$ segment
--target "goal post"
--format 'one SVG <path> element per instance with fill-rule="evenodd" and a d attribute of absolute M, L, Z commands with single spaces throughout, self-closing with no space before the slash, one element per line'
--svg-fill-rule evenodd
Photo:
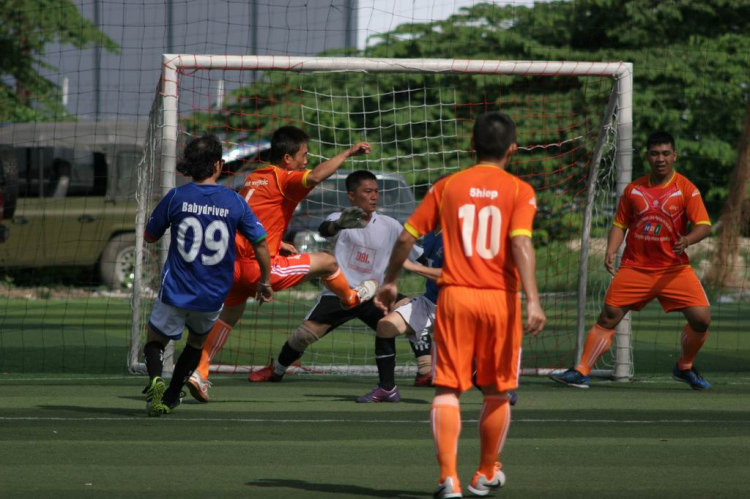
<path fill-rule="evenodd" d="M 392 174 L 408 182 L 416 201 L 439 175 L 471 165 L 470 129 L 475 117 L 487 110 L 505 111 L 517 121 L 519 150 L 511 169 L 535 187 L 540 205 L 539 281 L 551 327 L 537 339 L 525 338 L 523 374 L 546 374 L 571 365 L 580 358 L 584 338 L 600 307 L 608 279 L 602 273 L 603 236 L 609 228 L 619 197 L 632 176 L 632 64 L 621 62 L 517 61 L 430 59 L 383 59 L 348 57 L 311 57 L 168 54 L 163 57 L 163 71 L 152 110 L 146 150 L 139 177 L 137 248 L 129 362 L 131 372 L 144 372 L 141 352 L 145 323 L 159 282 L 142 273 L 145 266 L 164 260 L 166 241 L 156 253 L 143 244 L 143 224 L 160 197 L 184 180 L 175 172 L 179 147 L 191 134 L 206 130 L 221 136 L 227 149 L 240 148 L 248 141 L 266 139 L 272 129 L 289 123 L 308 129 L 313 162 L 326 160 L 358 140 L 369 140 L 379 152 L 377 157 L 350 160 L 347 168 Z M 248 307 L 242 327 L 237 327 L 212 371 L 245 372 L 267 364 L 303 317 L 318 289 L 309 286 L 278 294 L 274 307 Z M 375 371 L 371 334 L 358 324 L 317 343 L 306 353 L 299 371 L 356 373 Z M 593 373 L 627 380 L 634 373 L 628 320 L 618 328 L 613 355 L 599 364 Z M 336 185 L 323 188 L 318 207 L 336 211 L 347 197 Z M 408 347 L 399 349 L 399 372 L 408 372 L 414 368 Z M 410 292 L 420 292 L 418 282 Z M 311 209 L 312 201 L 299 209 Z M 395 196 L 392 203 L 404 202 Z"/>

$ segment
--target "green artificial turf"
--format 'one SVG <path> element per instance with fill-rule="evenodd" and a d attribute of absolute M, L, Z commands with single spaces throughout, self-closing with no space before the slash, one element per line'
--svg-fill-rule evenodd
<path fill-rule="evenodd" d="M 429 498 L 439 476 L 428 421 L 432 390 L 408 386 L 410 379 L 398 379 L 403 400 L 400 404 L 356 404 L 353 400 L 374 385 L 374 378 L 303 375 L 287 376 L 281 384 L 248 384 L 244 376 L 213 376 L 212 401 L 203 405 L 188 399 L 173 414 L 159 418 L 146 418 L 142 389 L 146 378 L 130 376 L 50 375 L 6 374 L 0 378 L 0 497 L 76 497 Z M 734 375 L 709 378 L 715 388 L 710 392 L 693 392 L 686 385 L 662 378 L 626 383 L 595 381 L 589 391 L 560 386 L 541 378 L 523 378 L 502 460 L 508 485 L 495 496 L 513 498 L 745 498 L 750 487 L 747 459 L 750 449 L 750 380 Z M 463 429 L 459 453 L 459 472 L 465 487 L 477 465 L 479 446 L 477 424 L 481 403 L 481 395 L 475 389 L 462 396 Z"/>
<path fill-rule="evenodd" d="M 92 297 L 63 300 L 38 300 L 0 299 L 0 372 L 15 374 L 19 373 L 124 374 L 127 370 L 131 315 L 130 301 L 122 298 Z M 249 302 L 242 322 L 233 331 L 226 346 L 214 362 L 232 365 L 265 365 L 276 356 L 290 333 L 294 331 L 315 302 L 316 295 L 312 289 L 278 293 L 276 301 L 260 308 Z M 721 303 L 717 301 L 712 308 L 713 321 L 709 337 L 696 362 L 700 372 L 746 376 L 750 373 L 750 303 Z M 680 353 L 680 334 L 686 320 L 678 313 L 665 314 L 655 301 L 641 312 L 632 314 L 634 372 L 638 378 L 667 375 Z M 571 296 L 546 295 L 542 301 L 549 321 L 539 338 L 525 338 L 523 348 L 523 368 L 569 367 L 575 364 L 576 322 L 576 304 Z M 366 365 L 374 367 L 374 344 L 372 331 L 356 320 L 336 330 L 309 348 L 302 360 L 309 367 L 333 365 Z M 413 357 L 405 338 L 399 338 L 397 363 L 413 363 Z M 599 309 L 591 306 L 586 332 L 596 318 Z M 601 367 L 611 366 L 614 349 L 604 357 Z"/>

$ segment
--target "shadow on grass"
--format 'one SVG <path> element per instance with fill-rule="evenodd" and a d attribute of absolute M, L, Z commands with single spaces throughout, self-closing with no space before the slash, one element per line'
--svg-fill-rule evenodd
<path fill-rule="evenodd" d="M 145 403 L 137 408 L 120 408 L 103 406 L 103 407 L 80 406 L 66 405 L 39 405 L 38 408 L 42 410 L 54 412 L 71 412 L 82 413 L 92 415 L 113 415 L 127 417 L 131 417 L 142 416 L 146 417 Z"/>
<path fill-rule="evenodd" d="M 356 400 L 360 395 L 345 395 L 323 394 L 304 394 L 303 397 L 322 399 L 326 399 L 332 402 L 356 402 Z M 400 398 L 400 403 L 428 405 L 432 402 L 421 399 L 409 398 Z M 386 405 L 388 403 L 382 403 Z"/>
<path fill-rule="evenodd" d="M 432 496 L 428 493 L 419 491 L 389 490 L 376 489 L 354 485 L 338 484 L 312 483 L 300 480 L 278 479 L 265 479 L 246 483 L 249 487 L 270 488 L 279 488 L 296 489 L 308 492 L 316 492 L 334 494 L 347 494 L 362 497 L 377 497 L 399 499 L 415 499 Z"/>

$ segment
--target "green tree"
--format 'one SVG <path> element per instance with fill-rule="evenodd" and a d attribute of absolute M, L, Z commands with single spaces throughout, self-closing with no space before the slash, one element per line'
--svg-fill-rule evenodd
<path fill-rule="evenodd" d="M 368 50 L 368 57 L 421 57 L 538 60 L 625 61 L 634 63 L 635 86 L 634 103 L 634 146 L 641 153 L 648 133 L 656 129 L 667 129 L 676 136 L 680 153 L 679 168 L 697 183 L 717 215 L 728 191 L 729 177 L 735 161 L 744 111 L 748 103 L 750 79 L 750 3 L 745 0 L 669 0 L 579 0 L 572 2 L 537 2 L 532 7 L 483 4 L 467 8 L 446 20 L 423 24 L 406 24 L 381 37 L 381 42 Z M 643 173 L 644 164 L 636 153 L 635 174 Z"/>
<path fill-rule="evenodd" d="M 404 24 L 377 38 L 364 55 L 369 57 L 513 60 L 632 61 L 635 75 L 634 112 L 635 176 L 645 172 L 642 151 L 647 135 L 656 129 L 668 129 L 678 138 L 679 168 L 700 187 L 715 216 L 726 197 L 750 81 L 750 4 L 741 0 L 674 1 L 614 0 L 580 0 L 573 2 L 541 2 L 528 6 L 481 4 L 465 8 L 448 19 L 427 23 Z M 257 136 L 266 136 L 282 123 L 304 124 L 320 149 L 313 152 L 330 158 L 336 145 L 371 139 L 362 133 L 377 130 L 379 147 L 368 166 L 374 169 L 405 172 L 408 180 L 424 186 L 449 167 L 467 166 L 472 160 L 468 152 L 471 120 L 488 108 L 501 109 L 515 117 L 521 131 L 520 144 L 561 144 L 554 150 L 524 150 L 517 158 L 513 169 L 537 187 L 540 210 L 538 235 L 545 241 L 573 239 L 579 232 L 588 162 L 612 81 L 585 78 L 541 78 L 420 74 L 392 75 L 267 73 L 259 83 L 235 91 L 226 113 L 189 117 L 185 124 L 199 128 L 224 126 L 231 130 L 253 130 Z M 440 104 L 414 107 L 419 101 Z"/>
<path fill-rule="evenodd" d="M 47 44 L 56 41 L 62 44 L 69 44 L 80 49 L 98 45 L 113 53 L 119 53 L 119 46 L 98 29 L 94 24 L 81 16 L 74 3 L 69 0 L 0 0 L 0 97 L 0 121 L 18 122 L 65 118 L 66 114 L 58 96 L 58 87 L 40 74 L 40 69 L 56 69 L 42 59 Z"/>

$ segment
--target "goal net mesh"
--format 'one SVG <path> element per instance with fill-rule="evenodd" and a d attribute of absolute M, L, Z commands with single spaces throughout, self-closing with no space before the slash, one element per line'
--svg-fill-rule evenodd
<path fill-rule="evenodd" d="M 309 134 L 310 168 L 359 141 L 372 144 L 372 154 L 348 159 L 341 171 L 364 169 L 387 175 L 380 180 L 382 210 L 403 222 L 437 178 L 475 163 L 470 140 L 474 120 L 485 111 L 502 111 L 516 121 L 519 151 L 507 169 L 531 184 L 536 190 L 539 209 L 535 222 L 534 241 L 537 251 L 537 278 L 549 324 L 540 336 L 523 340 L 523 371 L 537 372 L 574 365 L 577 354 L 577 312 L 579 261 L 582 245 L 587 246 L 589 263 L 585 324 L 590 327 L 598 313 L 609 278 L 602 265 L 607 233 L 615 210 L 616 117 L 605 114 L 615 83 L 613 77 L 408 73 L 254 71 L 205 68 L 179 71 L 178 85 L 177 128 L 177 158 L 188 139 L 206 132 L 216 134 L 223 142 L 227 162 L 220 183 L 236 189 L 251 170 L 266 161 L 267 141 L 274 129 L 288 124 L 300 127 Z M 314 304 L 322 287 L 315 281 L 276 294 L 274 302 L 259 308 L 252 300 L 212 368 L 237 373 L 268 364 Z M 374 370 L 374 333 L 356 319 L 333 331 L 307 350 L 297 370 L 315 372 L 365 372 Z M 341 178 L 321 183 L 298 208 L 286 237 L 303 251 L 331 250 L 314 232 L 324 216 L 350 205 Z M 161 197 L 165 179 L 175 173 L 163 171 L 163 96 L 160 90 L 154 103 L 145 162 L 140 172 L 139 205 L 141 216 L 146 218 Z M 139 364 L 143 332 L 158 285 L 159 246 L 144 246 L 138 264 L 145 271 L 139 284 L 134 337 L 131 346 L 131 367 Z M 414 357 L 404 338 L 397 343 L 397 360 L 401 373 L 414 370 Z M 581 238 L 590 175 L 594 174 L 590 239 Z M 406 274 L 400 281 L 400 291 L 416 296 L 424 290 L 424 279 Z M 596 169 L 591 168 L 598 141 L 601 158 Z M 177 185 L 188 181 L 176 174 Z"/>

